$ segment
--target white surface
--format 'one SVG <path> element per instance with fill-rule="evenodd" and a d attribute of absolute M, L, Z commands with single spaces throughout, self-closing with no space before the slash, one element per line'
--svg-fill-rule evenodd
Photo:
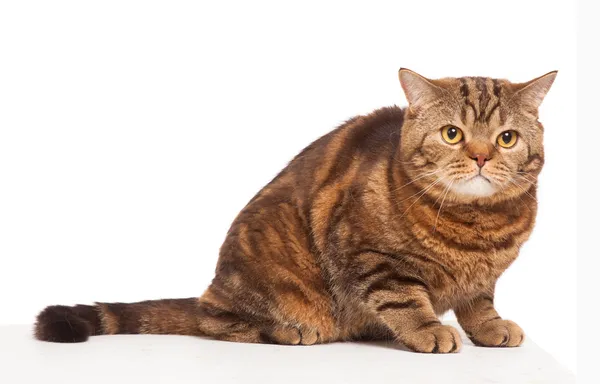
<path fill-rule="evenodd" d="M 0 330 L 0 382 L 13 384 L 24 383 L 66 384 L 73 383 L 99 384 L 114 383 L 263 383 L 342 383 L 346 384 L 361 383 L 455 383 L 466 384 L 505 383 L 509 384 L 538 383 L 570 384 L 575 382 L 574 377 L 529 339 L 520 348 L 498 349 L 475 347 L 467 339 L 461 353 L 449 355 L 432 355 L 412 353 L 384 343 L 341 343 L 311 346 L 283 346 L 231 343 L 184 336 L 124 335 L 92 337 L 89 342 L 77 344 L 55 344 L 32 340 L 30 326 L 2 326 Z"/>
<path fill-rule="evenodd" d="M 428 76 L 488 75 L 525 81 L 557 68 L 560 72 L 540 111 L 545 126 L 546 164 L 540 180 L 540 212 L 534 233 L 518 260 L 499 281 L 496 302 L 502 316 L 516 321 L 539 344 L 574 371 L 575 367 L 575 233 L 575 159 L 575 1 L 483 1 L 270 1 L 111 1 L 0 1 L 0 303 L 0 324 L 29 323 L 45 305 L 120 301 L 199 296 L 213 276 L 219 248 L 235 215 L 298 151 L 351 116 L 391 104 L 405 104 L 396 73 L 402 65 Z"/>

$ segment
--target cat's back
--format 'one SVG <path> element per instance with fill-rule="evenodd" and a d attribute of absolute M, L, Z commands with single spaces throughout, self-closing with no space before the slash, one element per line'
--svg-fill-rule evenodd
<path fill-rule="evenodd" d="M 308 176 L 311 183 L 341 176 L 348 167 L 352 160 L 359 157 L 363 160 L 375 160 L 390 154 L 389 150 L 395 150 L 399 144 L 400 133 L 404 118 L 405 109 L 393 106 L 378 109 L 369 114 L 356 116 L 348 120 L 332 131 L 318 139 L 308 146 L 291 161 L 286 170 L 299 173 L 303 176 Z"/>
<path fill-rule="evenodd" d="M 393 106 L 378 109 L 369 114 L 355 116 L 313 142 L 296 155 L 278 175 L 255 195 L 242 212 L 252 211 L 257 207 L 265 208 L 270 205 L 289 203 L 305 209 L 314 202 L 314 198 L 324 189 L 348 177 L 348 173 L 359 166 L 361 173 L 366 174 L 378 162 L 393 156 L 399 144 L 401 128 L 404 120 L 405 109 Z"/>
<path fill-rule="evenodd" d="M 291 160 L 289 164 L 276 177 L 254 196 L 233 222 L 222 250 L 240 249 L 240 239 L 255 237 L 257 246 L 261 243 L 294 243 L 300 249 L 312 254 L 316 247 L 322 249 L 328 230 L 331 226 L 335 207 L 341 204 L 340 199 L 347 199 L 351 190 L 364 188 L 375 168 L 388 161 L 396 152 L 399 143 L 405 110 L 396 106 L 380 108 L 367 115 L 355 116 L 327 134 L 314 141 Z M 245 246 L 247 254 L 254 254 Z"/>

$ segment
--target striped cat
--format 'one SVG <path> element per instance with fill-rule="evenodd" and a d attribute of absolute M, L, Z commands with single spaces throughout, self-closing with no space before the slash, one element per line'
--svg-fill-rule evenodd
<path fill-rule="evenodd" d="M 307 147 L 247 204 L 234 221 L 221 248 L 214 280 L 201 297 L 125 303 L 46 307 L 37 317 L 35 336 L 40 340 L 56 342 L 83 342 L 91 335 L 126 334 L 174 334 L 203 336 L 235 342 L 307 345 L 339 341 L 389 339 L 420 353 L 450 353 L 459 351 L 462 343 L 457 329 L 440 323 L 438 316 L 452 309 L 466 334 L 476 345 L 492 347 L 519 347 L 525 335 L 515 322 L 501 318 L 493 306 L 496 279 L 510 266 L 533 229 L 536 212 L 536 185 L 544 160 L 542 140 L 543 128 L 538 119 L 538 108 L 556 77 L 555 71 L 525 83 L 479 77 L 428 79 L 406 69 L 399 70 L 399 80 L 409 103 L 408 108 L 388 107 L 351 119 Z"/>

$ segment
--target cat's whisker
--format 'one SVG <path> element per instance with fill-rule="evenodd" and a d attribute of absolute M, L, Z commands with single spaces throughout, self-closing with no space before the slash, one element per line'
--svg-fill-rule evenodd
<path fill-rule="evenodd" d="M 456 177 L 451 179 L 445 191 L 439 208 L 434 224 L 433 228 L 433 232 L 435 233 L 437 226 L 437 224 L 442 208 L 446 197 Z"/>
<path fill-rule="evenodd" d="M 445 178 L 441 177 L 443 178 L 438 178 L 436 181 L 431 184 L 425 189 L 423 190 L 417 198 L 406 210 L 402 215 L 401 217 L 404 217 L 412 207 L 413 206 L 419 201 L 422 196 L 423 196 L 437 184 L 443 180 Z"/>
<path fill-rule="evenodd" d="M 522 172 L 517 172 L 517 175 L 526 179 L 532 182 L 537 183 L 537 179 L 536 179 L 528 173 Z"/>
<path fill-rule="evenodd" d="M 532 212 L 531 208 L 527 205 L 520 195 L 515 196 L 523 203 L 523 207 L 524 206 L 531 212 Z M 505 191 L 506 189 L 506 185 L 508 184 L 504 184 L 500 186 L 500 191 L 501 193 Z M 506 179 L 510 181 L 512 180 L 508 179 Z"/>
<path fill-rule="evenodd" d="M 410 199 L 427 191 L 441 179 L 439 178 L 437 178 L 437 179 L 428 185 L 424 188 L 420 190 L 416 193 L 410 196 L 399 201 L 400 203 Z"/>
<path fill-rule="evenodd" d="M 522 182 L 528 186 L 537 186 L 537 181 L 532 181 L 528 179 L 522 177 L 518 175 L 515 175 L 520 178 L 518 180 Z"/>
<path fill-rule="evenodd" d="M 535 201 L 537 202 L 537 199 L 521 186 L 517 183 L 516 183 L 512 178 L 508 180 L 515 185 L 515 186 L 521 190 Z"/>
<path fill-rule="evenodd" d="M 523 206 L 525 206 L 531 213 L 532 211 L 528 204 L 523 200 L 521 196 L 517 195 L 517 196 L 519 199 L 523 204 Z"/>
<path fill-rule="evenodd" d="M 435 171 L 426 173 L 419 176 L 413 179 L 409 182 L 389 192 L 395 193 L 407 186 L 417 181 L 426 177 L 431 176 L 440 172 L 444 170 L 444 168 L 441 168 Z"/>

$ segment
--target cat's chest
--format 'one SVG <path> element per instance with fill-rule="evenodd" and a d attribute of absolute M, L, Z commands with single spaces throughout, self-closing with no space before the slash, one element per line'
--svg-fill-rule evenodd
<path fill-rule="evenodd" d="M 535 209 L 510 206 L 493 209 L 489 208 L 465 206 L 453 207 L 443 212 L 434 206 L 424 205 L 410 211 L 405 220 L 401 225 L 400 231 L 410 238 L 416 240 L 418 245 L 436 253 L 445 254 L 459 254 L 477 252 L 487 255 L 494 250 L 500 251 L 517 248 L 529 237 L 535 220 Z"/>
<path fill-rule="evenodd" d="M 520 247 L 530 235 L 534 219 L 529 214 L 519 217 L 500 214 L 488 215 L 478 213 L 471 216 L 465 214 L 461 216 L 460 220 L 455 217 L 440 219 L 438 225 L 431 226 L 426 220 L 415 220 L 405 229 L 410 242 L 406 246 L 431 259 L 438 264 L 438 268 L 446 272 L 446 277 L 465 287 L 480 286 L 491 280 L 495 281 L 517 257 Z"/>
<path fill-rule="evenodd" d="M 516 227 L 500 226 L 486 229 L 476 225 L 462 225 L 454 223 L 434 232 L 424 224 L 417 223 L 411 227 L 410 232 L 412 239 L 406 246 L 421 263 L 420 269 L 431 288 L 432 298 L 437 311 L 442 312 L 455 306 L 461 302 L 467 301 L 483 293 L 492 293 L 496 281 L 518 256 L 520 245 L 528 238 L 529 232 Z"/>
<path fill-rule="evenodd" d="M 518 256 L 518 247 L 511 247 L 504 249 L 490 249 L 485 252 L 466 251 L 458 252 L 449 252 L 444 255 L 430 255 L 433 261 L 430 269 L 426 272 L 431 292 L 432 300 L 437 312 L 441 313 L 462 303 L 471 300 L 484 293 L 492 294 L 497 280 L 500 276 Z"/>

